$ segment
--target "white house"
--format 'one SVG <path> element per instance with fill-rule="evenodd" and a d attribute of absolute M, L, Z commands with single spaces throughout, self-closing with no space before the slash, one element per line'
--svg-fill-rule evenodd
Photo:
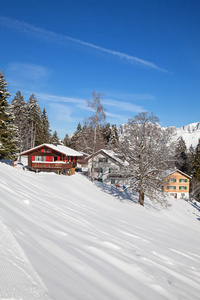
<path fill-rule="evenodd" d="M 123 161 L 122 161 L 118 154 L 111 150 L 109 150 L 101 149 L 94 154 L 94 179 L 103 182 L 110 183 L 117 186 L 122 186 L 124 183 L 124 179 L 122 173 L 122 167 L 123 167 L 128 163 Z M 88 176 L 91 176 L 92 166 L 92 154 L 85 159 L 87 161 L 88 165 Z"/>

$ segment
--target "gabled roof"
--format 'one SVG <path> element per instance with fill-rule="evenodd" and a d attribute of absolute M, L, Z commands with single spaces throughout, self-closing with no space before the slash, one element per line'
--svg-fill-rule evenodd
<path fill-rule="evenodd" d="M 22 152 L 21 155 L 27 155 L 33 151 L 41 148 L 46 147 L 48 148 L 56 151 L 67 156 L 81 156 L 83 155 L 79 152 L 75 150 L 65 146 L 61 145 L 56 145 L 58 146 L 51 144 L 45 144 L 47 143 L 40 145 L 30 149 Z"/>
<path fill-rule="evenodd" d="M 174 169 L 176 170 L 171 171 L 173 170 L 169 170 L 167 174 L 166 173 L 166 177 L 171 175 L 176 172 L 177 172 L 190 179 L 191 179 L 191 176 L 190 176 L 183 172 L 178 169 Z"/>
<path fill-rule="evenodd" d="M 117 153 L 116 153 L 112 150 L 101 149 L 94 153 L 94 156 L 99 155 L 97 154 L 102 153 L 109 157 L 118 163 L 122 165 L 126 165 L 124 166 L 128 165 L 128 162 L 124 161 L 121 160 L 117 155 Z M 85 158 L 85 160 L 89 160 L 92 156 L 93 155 L 89 155 L 89 156 Z"/>

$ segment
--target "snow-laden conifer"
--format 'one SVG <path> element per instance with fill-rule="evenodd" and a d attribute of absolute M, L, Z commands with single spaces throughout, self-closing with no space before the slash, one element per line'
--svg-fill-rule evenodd
<path fill-rule="evenodd" d="M 7 99 L 10 97 L 10 93 L 8 92 L 7 83 L 4 77 L 3 71 L 1 69 L 0 78 L 0 159 L 4 158 L 11 159 L 15 158 L 16 152 L 16 141 L 17 143 L 16 136 L 16 129 L 14 125 L 13 124 L 13 118 L 14 118 L 11 112 L 11 108 L 9 103 Z"/>

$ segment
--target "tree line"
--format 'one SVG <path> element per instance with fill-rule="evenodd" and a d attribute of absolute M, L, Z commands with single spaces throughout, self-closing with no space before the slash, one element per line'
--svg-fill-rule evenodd
<path fill-rule="evenodd" d="M 8 91 L 8 85 L 6 81 L 2 70 L 1 69 L 0 78 L 0 159 L 6 158 L 7 159 L 15 159 L 17 155 L 23 151 L 44 143 L 51 143 L 57 145 L 61 143 L 78 151 L 84 151 L 87 153 L 92 153 L 93 149 L 96 151 L 102 148 L 112 148 L 116 146 L 118 141 L 118 133 L 116 125 L 104 124 L 99 124 L 99 118 L 94 131 L 93 122 L 95 120 L 88 119 L 83 126 L 79 123 L 75 132 L 70 137 L 67 133 L 62 142 L 59 138 L 56 130 L 51 134 L 50 124 L 48 116 L 45 108 L 42 110 L 34 93 L 30 96 L 27 102 L 24 99 L 24 97 L 19 90 L 12 100 L 10 105 L 9 102 L 10 94 Z M 94 140 L 94 133 L 96 136 L 95 140 L 96 144 L 94 148 L 92 144 Z"/>

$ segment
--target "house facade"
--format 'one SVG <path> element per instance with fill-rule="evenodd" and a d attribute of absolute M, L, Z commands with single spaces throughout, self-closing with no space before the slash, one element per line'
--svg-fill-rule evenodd
<path fill-rule="evenodd" d="M 114 151 L 110 150 L 101 149 L 94 154 L 94 179 L 103 182 L 109 183 L 118 186 L 120 186 L 124 184 L 124 179 L 121 171 L 122 167 L 127 163 L 122 161 L 119 157 Z M 92 154 L 85 159 L 88 165 L 88 174 L 89 178 L 91 176 L 92 168 Z"/>
<path fill-rule="evenodd" d="M 60 174 L 72 175 L 75 174 L 75 168 L 77 165 L 77 161 L 78 157 L 82 156 L 82 154 L 68 147 L 67 147 L 60 145 L 54 146 L 56 145 L 50 144 L 43 144 L 36 147 L 30 149 L 21 153 L 22 156 L 27 156 L 28 160 L 28 167 L 32 170 L 36 171 L 36 172 L 40 171 L 53 172 Z"/>
<path fill-rule="evenodd" d="M 180 199 L 189 199 L 189 193 L 190 181 L 191 177 L 183 172 L 182 172 L 179 170 L 174 170 L 167 175 L 165 179 L 164 192 L 165 192 L 169 193 L 172 197 Z"/>

